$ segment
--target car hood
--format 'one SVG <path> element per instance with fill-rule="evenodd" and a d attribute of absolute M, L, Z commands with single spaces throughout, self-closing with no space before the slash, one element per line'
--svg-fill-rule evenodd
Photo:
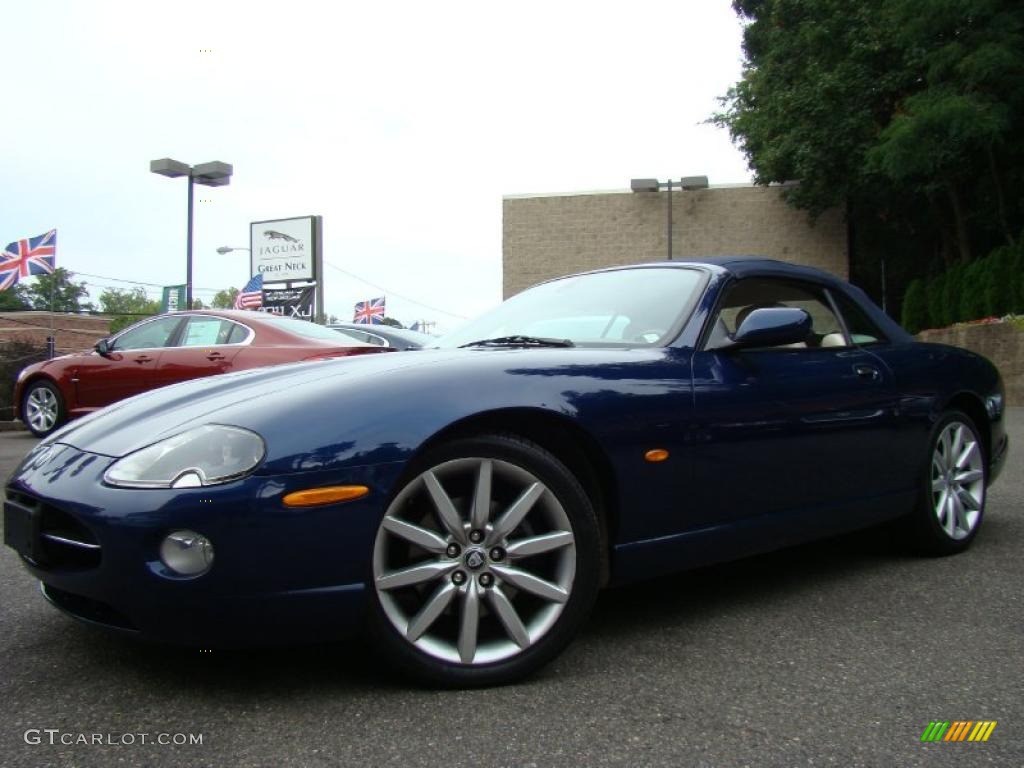
<path fill-rule="evenodd" d="M 272 366 L 184 382 L 148 392 L 116 403 L 69 424 L 49 437 L 47 442 L 58 442 L 97 454 L 118 457 L 199 424 L 220 423 L 242 426 L 259 431 L 262 424 L 276 417 L 288 418 L 288 413 L 302 401 L 318 402 L 318 394 L 338 398 L 347 387 L 374 387 L 373 382 L 403 370 L 434 364 L 465 354 L 466 350 L 434 350 L 428 355 L 413 353 L 376 354 Z"/>
<path fill-rule="evenodd" d="M 578 348 L 482 348 L 422 351 L 352 357 L 263 368 L 181 383 L 131 398 L 72 423 L 48 438 L 93 453 L 116 458 L 201 424 L 224 424 L 247 428 L 263 436 L 267 444 L 266 473 L 293 472 L 346 464 L 401 461 L 436 432 L 474 414 L 509 408 L 532 408 L 570 416 L 582 406 L 593 412 L 610 388 L 638 395 L 657 394 L 689 387 L 689 379 L 678 376 L 671 350 L 662 348 L 596 349 Z"/>

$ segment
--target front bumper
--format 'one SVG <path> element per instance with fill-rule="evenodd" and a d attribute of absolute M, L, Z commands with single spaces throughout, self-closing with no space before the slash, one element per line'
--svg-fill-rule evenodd
<path fill-rule="evenodd" d="M 40 531 L 58 532 L 57 539 L 79 539 L 93 546 L 88 555 L 49 536 L 43 545 L 21 547 L 22 558 L 31 573 L 42 582 L 44 595 L 59 608 L 83 620 L 158 641 L 195 645 L 240 646 L 324 641 L 351 631 L 361 623 L 373 542 L 387 495 L 402 466 L 393 463 L 275 476 L 253 476 L 217 487 L 169 490 L 123 489 L 105 485 L 101 477 L 114 459 L 58 444 L 29 456 L 8 484 L 9 503 L 37 510 Z M 159 544 L 169 532 L 183 529 L 197 531 L 213 542 L 215 555 L 212 569 L 200 577 L 175 576 L 159 559 Z M 303 509 L 285 508 L 280 498 L 294 490 L 342 483 L 368 485 L 372 493 L 356 501 Z"/>

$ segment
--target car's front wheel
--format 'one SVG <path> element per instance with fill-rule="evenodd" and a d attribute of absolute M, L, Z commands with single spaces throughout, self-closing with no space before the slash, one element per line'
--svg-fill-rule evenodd
<path fill-rule="evenodd" d="M 432 684 L 459 686 L 500 684 L 524 677 L 552 659 L 571 639 L 587 615 L 598 591 L 599 529 L 592 504 L 574 476 L 558 459 L 536 444 L 508 435 L 490 435 L 451 441 L 423 455 L 387 509 L 377 532 L 372 561 L 373 627 L 382 651 L 413 675 Z"/>
<path fill-rule="evenodd" d="M 64 402 L 59 390 L 55 385 L 48 381 L 40 380 L 29 385 L 23 397 L 22 412 L 25 424 L 34 435 L 41 437 L 48 435 L 61 425 L 66 419 Z"/>
<path fill-rule="evenodd" d="M 955 554 L 967 548 L 978 532 L 984 515 L 987 474 L 985 451 L 977 426 L 968 415 L 959 411 L 948 411 L 936 422 L 932 430 L 928 461 L 922 483 L 921 499 L 912 519 L 912 531 L 915 543 L 925 554 L 936 555 Z"/>

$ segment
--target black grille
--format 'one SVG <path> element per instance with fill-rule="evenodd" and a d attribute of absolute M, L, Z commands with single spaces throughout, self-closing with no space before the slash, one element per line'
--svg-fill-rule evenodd
<path fill-rule="evenodd" d="M 43 594 L 57 607 L 78 618 L 88 621 L 127 630 L 137 631 L 136 627 L 122 614 L 108 605 L 96 600 L 64 591 L 50 585 L 43 584 Z"/>
<path fill-rule="evenodd" d="M 40 567 L 52 569 L 84 570 L 97 567 L 101 560 L 101 548 L 95 535 L 82 523 L 69 513 L 22 492 L 8 488 L 6 494 L 8 501 L 27 509 L 38 515 L 38 541 L 34 543 L 34 563 Z"/>

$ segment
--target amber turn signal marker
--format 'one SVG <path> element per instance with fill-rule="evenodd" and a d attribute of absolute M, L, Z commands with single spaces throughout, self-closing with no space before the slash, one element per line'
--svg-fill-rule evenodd
<path fill-rule="evenodd" d="M 317 488 L 293 492 L 284 496 L 283 501 L 286 506 L 295 507 L 307 507 L 357 499 L 369 494 L 369 487 L 358 485 L 350 486 L 337 486 Z"/>
<path fill-rule="evenodd" d="M 644 457 L 646 461 L 654 463 L 665 461 L 669 458 L 669 452 L 664 449 L 651 449 L 646 452 Z"/>

